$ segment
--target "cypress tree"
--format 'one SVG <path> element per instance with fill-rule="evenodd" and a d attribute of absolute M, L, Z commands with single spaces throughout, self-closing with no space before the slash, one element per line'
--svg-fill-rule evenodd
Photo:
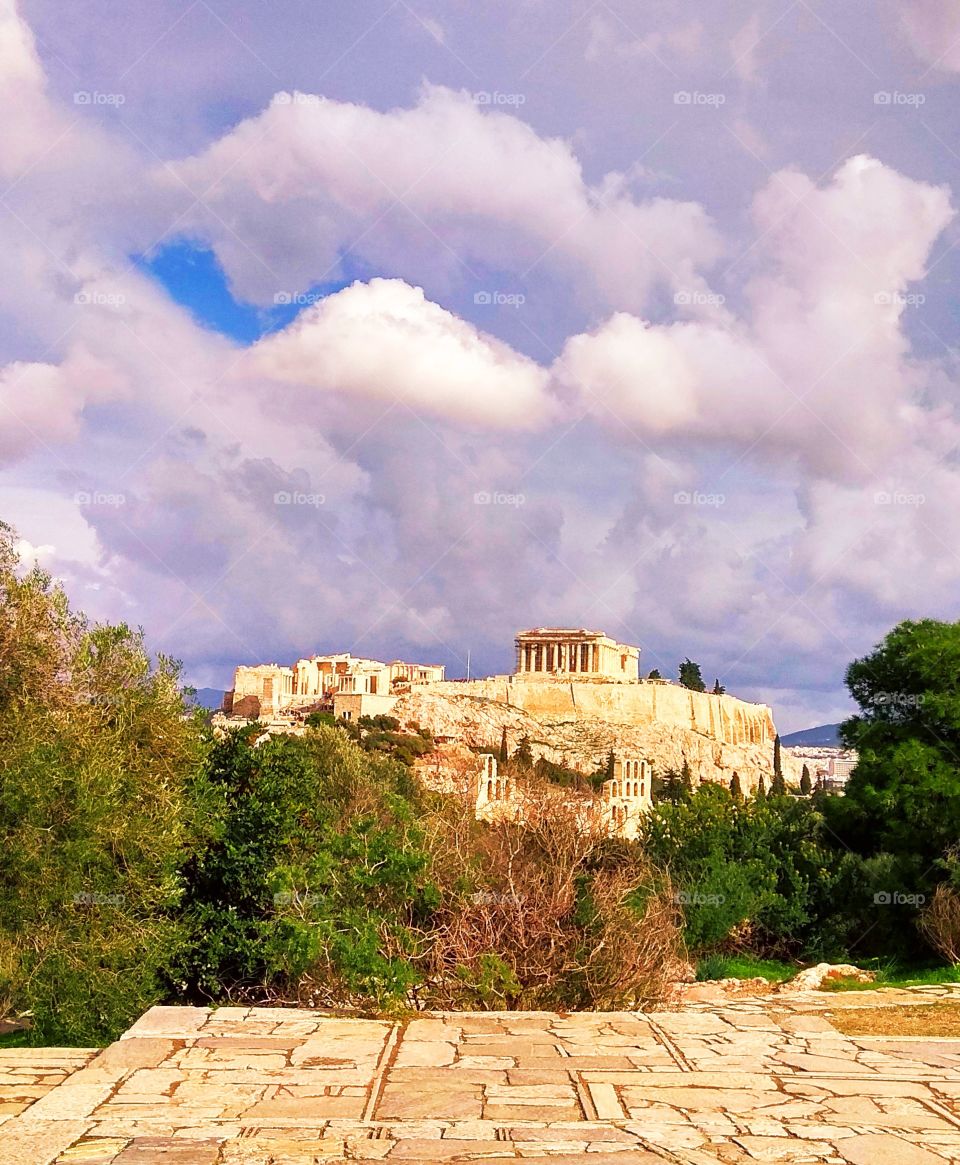
<path fill-rule="evenodd" d="M 808 766 L 804 763 L 802 770 L 800 785 L 800 790 L 803 795 L 809 795 L 812 790 L 812 784 Z"/>
<path fill-rule="evenodd" d="M 533 758 L 532 751 L 528 737 L 524 735 L 513 755 L 513 762 L 520 771 L 529 771 L 533 766 Z"/>

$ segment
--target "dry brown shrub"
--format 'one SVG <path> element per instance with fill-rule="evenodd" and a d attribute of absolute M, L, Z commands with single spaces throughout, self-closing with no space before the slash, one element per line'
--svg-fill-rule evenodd
<path fill-rule="evenodd" d="M 611 858 L 604 830 L 589 806 L 554 786 L 529 784 L 521 821 L 481 825 L 473 820 L 472 808 L 458 799 L 449 800 L 434 819 L 430 845 L 435 857 L 435 874 L 447 897 L 436 916 L 426 954 L 428 989 L 420 1004 L 432 1006 L 535 1009 L 650 1007 L 665 999 L 681 953 L 680 920 L 668 883 L 634 851 Z"/>
<path fill-rule="evenodd" d="M 960 964 L 960 893 L 947 883 L 941 883 L 937 888 L 929 904 L 920 916 L 919 925 L 921 932 L 933 948 L 952 964 Z"/>

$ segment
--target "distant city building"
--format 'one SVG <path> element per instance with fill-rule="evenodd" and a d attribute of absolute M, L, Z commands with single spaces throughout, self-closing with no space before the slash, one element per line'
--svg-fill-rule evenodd
<path fill-rule="evenodd" d="M 858 759 L 855 754 L 845 754 L 828 759 L 827 775 L 831 780 L 846 782 L 856 765 Z"/>
<path fill-rule="evenodd" d="M 848 779 L 859 761 L 856 751 L 829 746 L 819 746 L 797 745 L 783 750 L 798 763 L 806 765 L 818 788 L 827 792 L 842 793 Z"/>

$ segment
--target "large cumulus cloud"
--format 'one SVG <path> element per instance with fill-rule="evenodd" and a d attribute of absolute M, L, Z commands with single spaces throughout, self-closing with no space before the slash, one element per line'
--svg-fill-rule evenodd
<path fill-rule="evenodd" d="M 423 291 L 398 280 L 376 279 L 367 284 L 357 283 L 309 308 L 283 332 L 260 341 L 251 353 L 251 367 L 266 377 L 350 396 L 400 402 L 408 408 L 470 424 L 509 429 L 543 425 L 554 412 L 545 392 L 547 375 L 537 364 L 425 298 Z"/>

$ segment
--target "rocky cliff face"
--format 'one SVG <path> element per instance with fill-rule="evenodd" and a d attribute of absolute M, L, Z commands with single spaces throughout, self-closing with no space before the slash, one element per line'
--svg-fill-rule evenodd
<path fill-rule="evenodd" d="M 773 735 L 762 744 L 745 741 L 733 744 L 702 731 L 657 721 L 630 724 L 614 718 L 619 714 L 614 703 L 600 716 L 583 712 L 533 715 L 525 709 L 496 699 L 437 690 L 441 685 L 433 685 L 399 698 L 394 714 L 405 724 L 414 722 L 438 735 L 453 737 L 467 745 L 497 751 L 505 727 L 510 751 L 527 735 L 534 755 L 588 773 L 604 761 L 611 748 L 649 761 L 657 775 L 681 767 L 686 758 L 695 779 L 728 783 L 734 771 L 738 772 L 745 791 L 755 788 L 762 774 L 769 788 L 773 764 Z M 788 781 L 799 782 L 800 766 L 784 753 L 784 773 Z M 769 709 L 763 709 L 762 714 L 769 717 Z"/>

